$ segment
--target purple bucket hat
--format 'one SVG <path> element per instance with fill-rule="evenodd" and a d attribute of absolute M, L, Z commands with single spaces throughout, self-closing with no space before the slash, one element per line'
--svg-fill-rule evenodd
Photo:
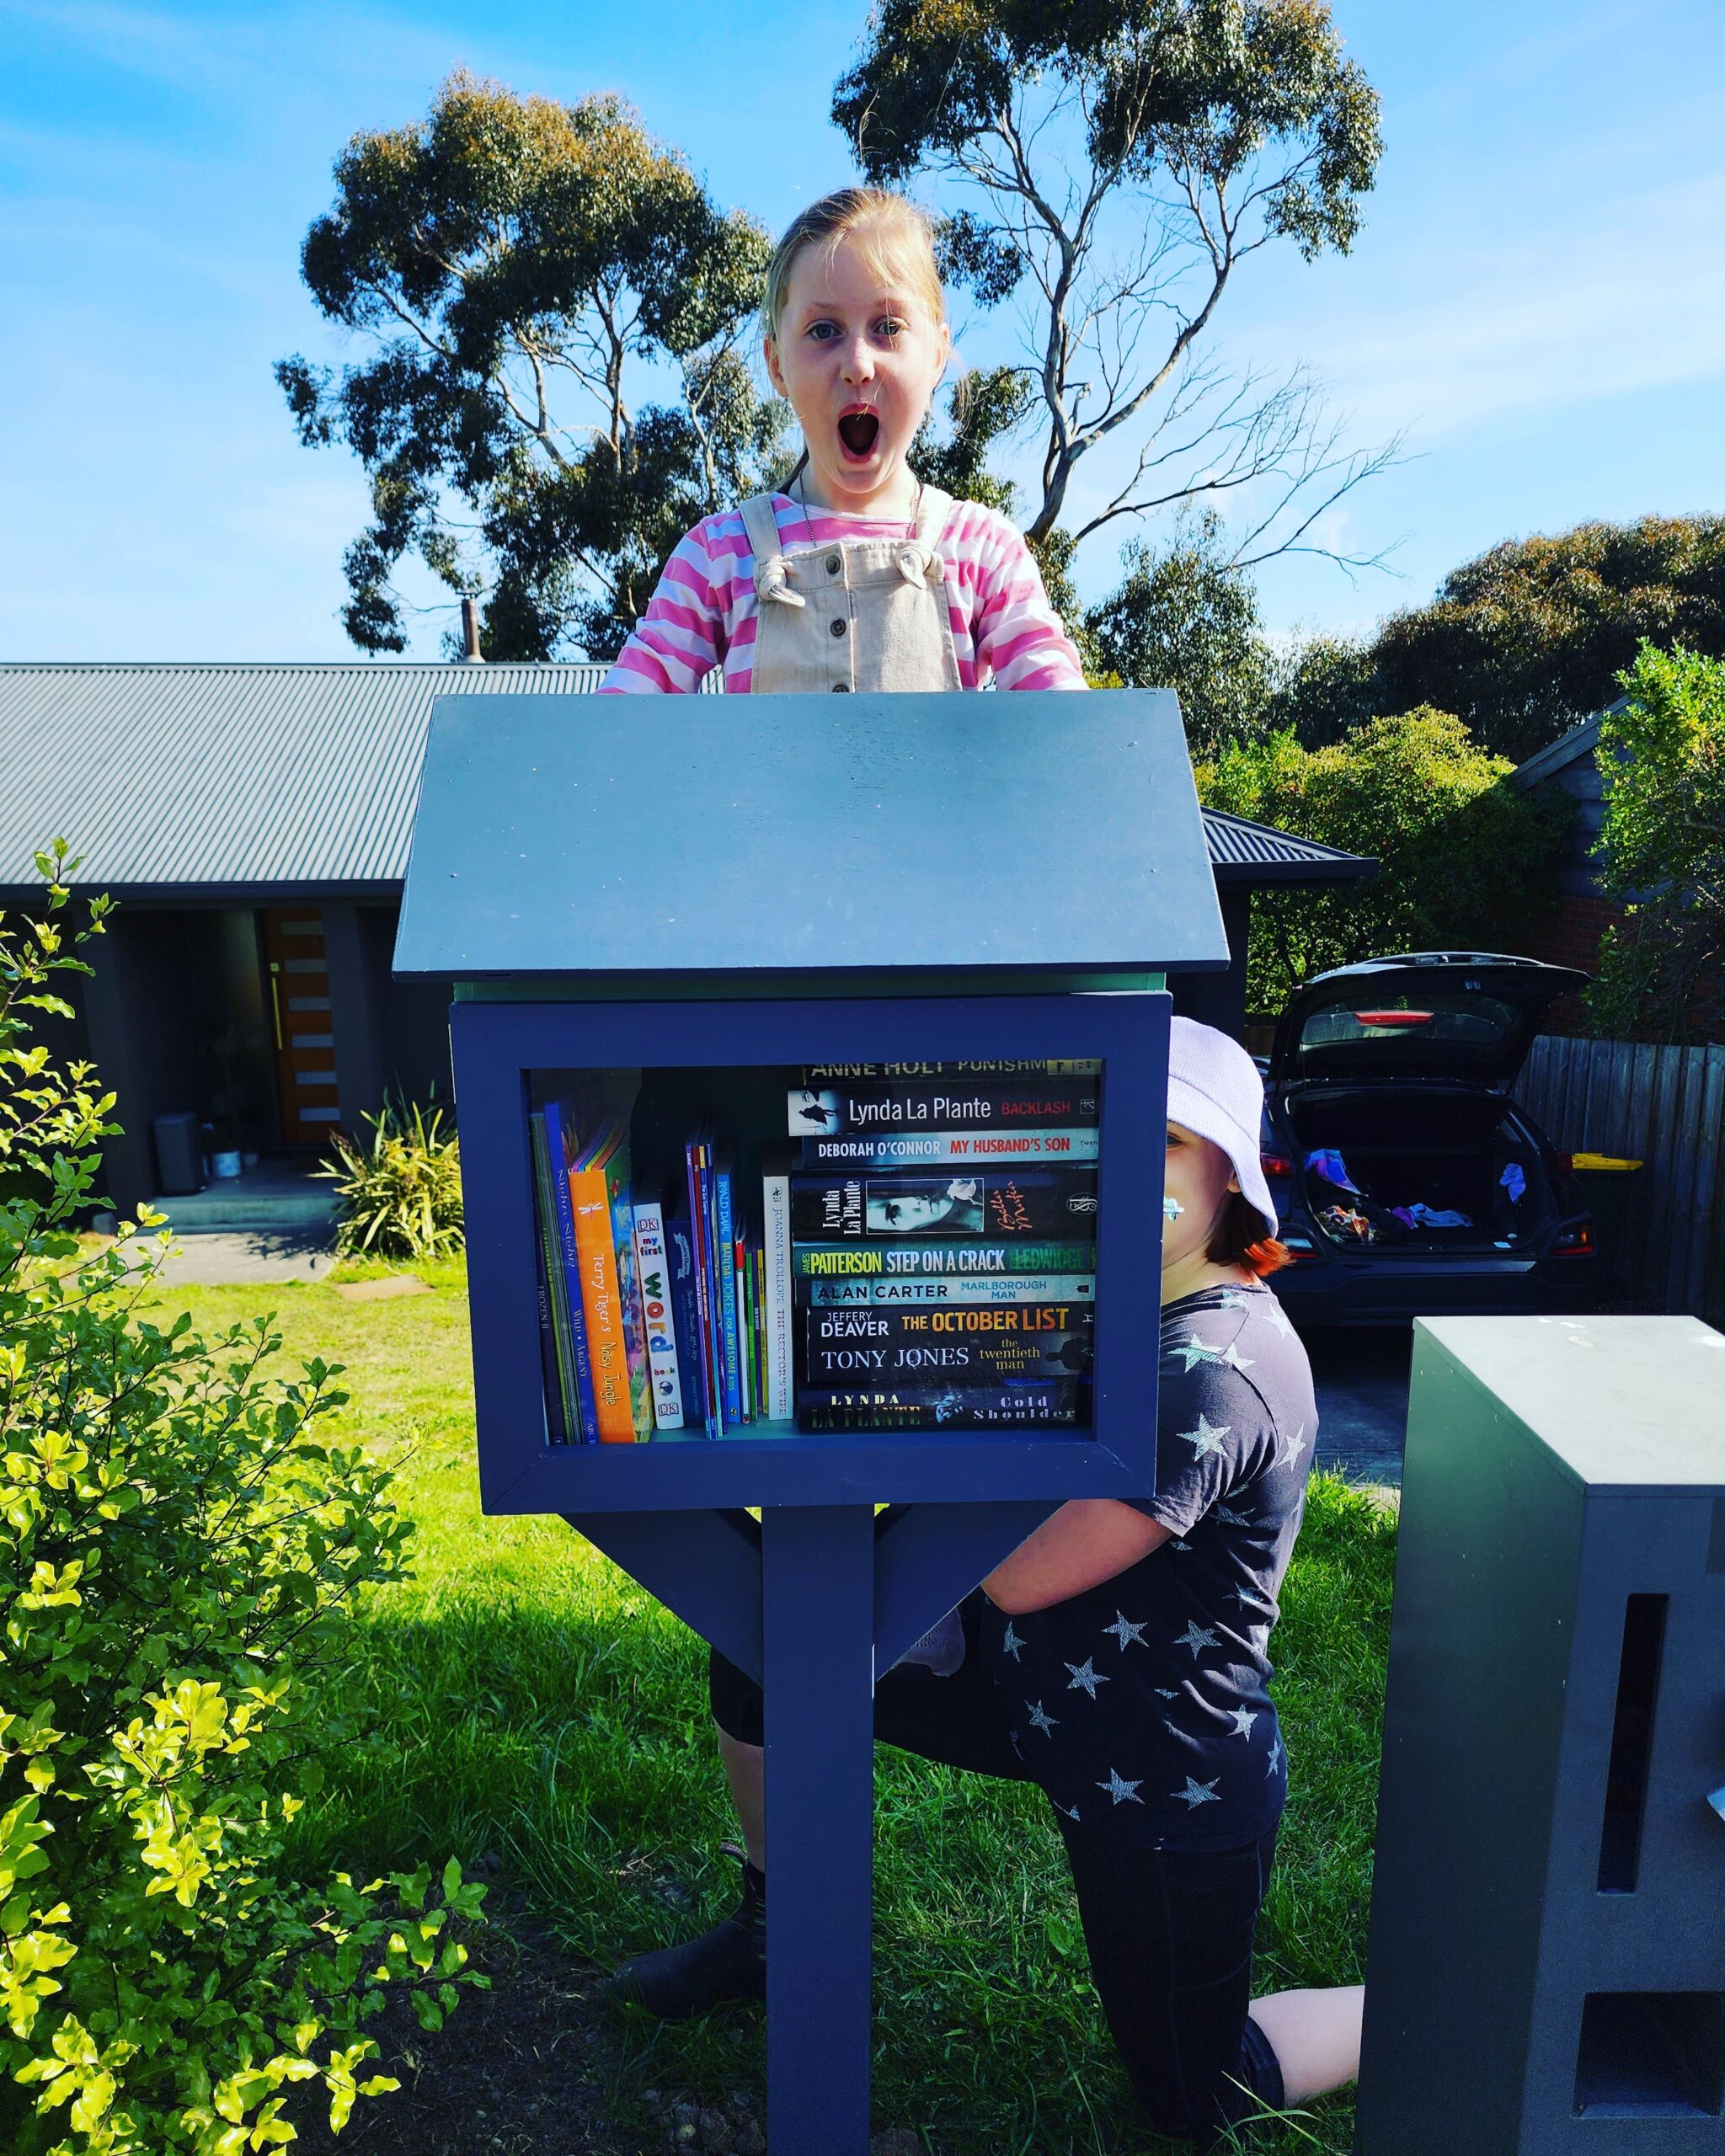
<path fill-rule="evenodd" d="M 1209 1139 L 1227 1155 L 1243 1195 L 1262 1216 L 1267 1235 L 1275 1236 L 1279 1225 L 1261 1166 L 1260 1136 L 1264 1092 L 1258 1069 L 1244 1047 L 1218 1030 L 1178 1015 L 1172 1017 L 1167 1118 Z"/>

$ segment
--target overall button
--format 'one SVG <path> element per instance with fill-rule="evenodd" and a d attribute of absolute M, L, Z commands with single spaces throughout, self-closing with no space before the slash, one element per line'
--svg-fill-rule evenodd
<path fill-rule="evenodd" d="M 843 617 L 833 619 L 830 627 L 830 633 L 836 638 L 842 638 L 846 632 L 846 624 Z"/>
<path fill-rule="evenodd" d="M 841 568 L 841 558 L 836 554 L 832 554 L 826 558 L 825 567 L 829 575 L 837 575 Z"/>
<path fill-rule="evenodd" d="M 850 684 L 841 681 L 832 684 L 832 693 L 849 693 Z"/>

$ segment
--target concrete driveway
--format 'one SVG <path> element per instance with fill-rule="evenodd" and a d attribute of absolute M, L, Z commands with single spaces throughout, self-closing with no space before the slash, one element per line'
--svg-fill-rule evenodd
<path fill-rule="evenodd" d="M 1312 1369 L 1319 1417 L 1316 1463 L 1354 1481 L 1400 1486 L 1407 1419 L 1412 1342 L 1412 1326 L 1321 1329 L 1302 1335 Z"/>

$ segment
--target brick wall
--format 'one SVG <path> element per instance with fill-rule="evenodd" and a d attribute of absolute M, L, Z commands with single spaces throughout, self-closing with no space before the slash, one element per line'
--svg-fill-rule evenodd
<path fill-rule="evenodd" d="M 1555 964 L 1575 968 L 1591 974 L 1596 971 L 1599 943 L 1607 926 L 1621 920 L 1622 908 L 1597 895 L 1566 893 L 1561 897 L 1557 909 L 1521 946 L 1521 954 Z M 1552 1006 L 1544 1022 L 1543 1031 L 1559 1035 L 1579 1035 L 1585 1032 L 1583 1006 L 1577 997 L 1563 997 Z"/>

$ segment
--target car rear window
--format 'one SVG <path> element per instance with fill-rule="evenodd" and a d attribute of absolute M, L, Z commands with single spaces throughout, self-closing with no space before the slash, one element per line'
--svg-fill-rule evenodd
<path fill-rule="evenodd" d="M 1345 1004 L 1331 1005 L 1309 1013 L 1302 1025 L 1299 1045 L 1302 1050 L 1371 1041 L 1393 1043 L 1398 1038 L 1415 1043 L 1439 1042 L 1484 1047 L 1505 1040 L 1522 1015 L 1510 1004 L 1476 993 L 1445 997 L 1441 992 L 1434 995 L 1371 998 L 1369 995 Z"/>

